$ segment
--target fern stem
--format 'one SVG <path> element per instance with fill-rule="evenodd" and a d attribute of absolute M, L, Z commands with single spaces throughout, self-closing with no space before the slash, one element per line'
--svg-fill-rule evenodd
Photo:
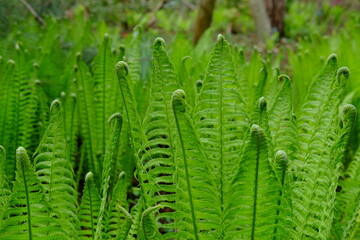
<path fill-rule="evenodd" d="M 197 227 L 196 222 L 195 212 L 194 208 L 193 199 L 191 188 L 191 186 L 188 169 L 187 160 L 185 149 L 183 142 L 182 134 L 181 133 L 178 118 L 177 114 L 175 109 L 174 108 L 174 113 L 176 125 L 178 132 L 180 140 L 182 152 L 183 159 L 184 163 L 186 177 L 188 196 L 189 194 L 190 206 L 191 210 L 192 222 L 194 230 L 195 239 L 197 240 L 199 239 Z M 175 91 L 173 96 L 178 93 L 177 92 L 178 90 L 176 91 Z"/>
<path fill-rule="evenodd" d="M 257 125 L 253 125 L 251 130 L 252 132 L 252 134 L 257 134 L 257 144 L 256 163 L 255 173 L 254 188 L 255 186 L 254 193 L 253 214 L 252 219 L 252 224 L 251 239 L 254 240 L 255 238 L 255 229 L 256 217 L 257 201 L 258 183 L 258 175 L 259 167 L 260 149 L 260 133 Z"/>
<path fill-rule="evenodd" d="M 26 157 L 26 151 L 23 147 L 19 147 L 17 150 L 17 153 L 18 161 L 20 161 L 21 168 L 23 180 L 24 180 L 24 185 L 26 197 L 27 209 L 28 228 L 29 236 L 29 240 L 32 240 L 32 236 L 31 211 L 29 197 L 27 181 L 24 169 L 24 162 L 23 157 Z"/>

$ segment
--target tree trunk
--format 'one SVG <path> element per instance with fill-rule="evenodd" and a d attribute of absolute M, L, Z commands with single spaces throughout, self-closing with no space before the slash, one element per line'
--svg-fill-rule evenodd
<path fill-rule="evenodd" d="M 265 1 L 267 13 L 270 19 L 271 24 L 272 28 L 279 32 L 280 37 L 284 36 L 284 25 L 285 5 L 285 0 L 263 0 Z"/>
<path fill-rule="evenodd" d="M 263 43 L 264 43 L 266 38 L 270 36 L 271 36 L 272 31 L 270 21 L 267 12 L 266 13 L 266 8 L 263 0 L 249 0 L 250 7 L 255 21 L 257 36 L 259 41 Z"/>
<path fill-rule="evenodd" d="M 206 29 L 210 26 L 212 19 L 213 12 L 215 5 L 216 0 L 200 0 L 198 13 L 195 23 L 194 30 L 194 38 L 193 40 L 195 46 L 199 40 Z"/>

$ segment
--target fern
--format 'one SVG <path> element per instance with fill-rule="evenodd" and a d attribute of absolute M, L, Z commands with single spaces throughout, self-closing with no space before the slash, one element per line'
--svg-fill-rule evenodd
<path fill-rule="evenodd" d="M 106 208 L 106 204 L 108 200 L 108 193 L 109 183 L 111 175 L 111 169 L 114 165 L 113 163 L 116 157 L 119 144 L 119 140 L 122 124 L 122 116 L 118 113 L 114 113 L 109 119 L 109 124 L 111 127 L 113 132 L 111 134 L 110 140 L 108 144 L 103 165 L 101 188 L 101 192 L 102 196 L 98 219 L 97 218 L 97 223 L 96 234 L 95 239 L 102 239 L 102 232 L 103 216 L 105 212 Z"/>
<path fill-rule="evenodd" d="M 59 100 L 54 100 L 51 105 L 50 110 L 51 114 L 50 118 L 50 122 L 35 153 L 34 164 L 38 178 L 45 190 L 45 195 L 47 202 L 53 206 L 60 214 L 59 218 L 64 223 L 64 229 L 68 232 L 69 236 L 73 237 L 77 235 L 78 225 L 79 223 L 76 215 L 77 211 L 77 193 L 75 189 L 74 173 L 73 172 L 72 166 L 67 157 L 66 153 L 65 132 L 64 134 L 62 111 Z"/>
<path fill-rule="evenodd" d="M 20 147 L 17 149 L 16 160 L 17 164 L 16 179 L 14 183 L 13 191 L 9 198 L 7 205 L 7 208 L 3 216 L 2 228 L 1 228 L 0 233 L 1 237 L 5 239 L 41 239 L 68 239 L 68 235 L 62 230 L 62 225 L 57 216 L 49 205 L 45 199 L 44 190 L 36 176 L 34 169 L 30 164 L 29 158 L 24 148 Z"/>
<path fill-rule="evenodd" d="M 174 91 L 179 88 L 173 66 L 168 57 L 165 47 L 165 43 L 163 39 L 158 38 L 154 41 L 153 50 L 153 72 L 149 106 L 143 124 L 145 133 L 147 140 L 143 146 L 144 150 L 141 160 L 147 173 L 148 177 L 152 180 L 142 184 L 149 197 L 150 203 L 149 207 L 161 202 L 164 207 L 170 208 L 162 213 L 157 217 L 160 222 L 168 223 L 170 219 L 174 218 L 172 210 L 174 209 L 173 203 L 175 200 L 174 170 L 175 172 L 174 161 L 174 151 L 175 146 L 174 139 L 176 132 L 174 117 L 171 104 L 171 96 Z M 162 226 L 165 232 L 174 230 L 170 223 Z"/>
<path fill-rule="evenodd" d="M 100 45 L 98 56 L 96 57 L 93 71 L 94 73 L 94 101 L 96 109 L 96 121 L 98 133 L 97 135 L 98 143 L 97 150 L 101 154 L 105 154 L 105 148 L 106 140 L 109 135 L 109 131 L 106 125 L 106 120 L 111 114 L 115 112 L 115 95 L 117 88 L 116 75 L 113 66 L 115 62 L 111 53 L 110 46 L 110 40 L 108 35 L 106 34 L 103 41 L 101 47 Z"/>
<path fill-rule="evenodd" d="M 239 87 L 236 78 L 229 45 L 226 41 L 223 36 L 219 35 L 208 66 L 202 88 L 197 98 L 194 113 L 195 126 L 198 132 L 205 151 L 209 159 L 209 163 L 219 191 L 221 209 L 223 209 L 226 201 L 226 193 L 231 181 L 229 177 L 232 173 L 233 166 L 238 164 L 238 160 L 237 153 L 241 147 L 244 130 L 247 125 L 244 105 L 238 91 Z"/>
<path fill-rule="evenodd" d="M 110 239 L 124 239 L 131 225 L 131 217 L 128 213 L 129 204 L 127 203 L 126 188 L 125 173 L 121 172 L 118 177 L 117 182 L 113 189 L 112 197 L 108 208 L 107 217 L 106 224 L 107 222 L 107 232 Z"/>
<path fill-rule="evenodd" d="M 176 124 L 177 132 L 176 144 L 181 147 L 176 149 L 176 167 L 177 171 L 176 178 L 177 186 L 176 213 L 175 226 L 178 231 L 175 238 L 186 239 L 206 239 L 210 237 L 222 234 L 219 224 L 221 220 L 221 202 L 216 193 L 216 189 L 213 185 L 212 178 L 203 178 L 210 173 L 207 167 L 205 154 L 196 133 L 192 122 L 186 110 L 185 94 L 183 90 L 176 90 L 173 94 L 172 99 L 172 103 Z"/>
<path fill-rule="evenodd" d="M 75 70 L 76 74 L 76 79 L 78 87 L 80 116 L 83 116 L 81 123 L 82 127 L 82 133 L 85 138 L 85 148 L 89 170 L 94 172 L 96 175 L 100 175 L 100 168 L 99 163 L 97 159 L 96 153 L 96 149 L 97 143 L 95 131 L 93 129 L 95 126 L 95 111 L 93 107 L 93 101 L 92 90 L 94 86 L 92 80 L 91 76 L 86 65 L 81 59 L 81 55 L 79 53 L 77 56 L 77 66 Z"/>
<path fill-rule="evenodd" d="M 279 239 L 286 239 L 286 235 L 284 236 L 277 231 L 282 226 L 278 216 L 281 209 L 281 205 L 279 205 L 281 189 L 280 183 L 276 177 L 275 171 L 269 160 L 267 141 L 264 131 L 258 125 L 252 125 L 249 136 L 246 142 L 246 146 L 242 154 L 239 170 L 233 180 L 231 194 L 231 202 L 228 203 L 228 218 L 233 220 L 229 223 L 229 239 L 260 239 L 265 236 L 272 239 L 279 235 Z"/>
<path fill-rule="evenodd" d="M 95 184 L 94 179 L 93 173 L 89 172 L 85 178 L 85 186 L 84 188 L 80 206 L 79 206 L 77 215 L 80 222 L 80 226 L 81 230 L 78 233 L 80 239 L 95 239 L 95 235 L 97 226 L 97 220 L 99 216 L 101 201 L 101 199 Z"/>
<path fill-rule="evenodd" d="M 349 75 L 348 69 L 340 68 L 336 76 L 333 80 L 332 86 L 327 92 L 326 101 L 322 100 L 324 105 L 327 100 L 327 105 L 323 107 L 315 118 L 315 123 L 311 124 L 315 129 L 312 130 L 313 134 L 309 137 L 307 149 L 302 154 L 304 163 L 297 174 L 297 179 L 292 186 L 294 213 L 297 225 L 296 230 L 300 237 L 315 237 L 319 239 L 327 239 L 330 233 L 331 225 L 333 218 L 333 208 L 337 179 L 339 175 L 339 166 L 336 165 L 341 161 L 341 154 L 345 151 L 346 141 L 338 146 L 336 140 L 337 137 L 333 127 L 337 125 L 337 112 L 341 97 Z M 303 123 L 302 132 L 306 128 L 310 127 L 310 121 L 307 119 L 307 124 Z M 300 135 L 300 139 L 304 140 L 305 133 Z M 312 113 L 316 112 L 317 108 L 313 108 Z M 319 78 L 314 82 L 323 80 Z M 350 122 L 355 120 L 353 118 Z"/>
<path fill-rule="evenodd" d="M 6 148 L 9 154 L 7 160 L 6 175 L 11 182 L 14 178 L 15 168 L 16 162 L 14 157 L 16 148 L 21 145 L 29 149 L 30 153 L 34 151 L 32 143 L 38 141 L 35 136 L 38 126 L 36 126 L 36 113 L 37 107 L 36 92 L 34 82 L 30 81 L 29 77 L 28 68 L 26 60 L 26 56 L 23 49 L 17 44 L 16 47 L 16 51 L 15 64 L 13 61 L 9 61 L 8 69 L 4 81 L 4 97 L 0 98 L 1 110 L 0 114 L 2 122 L 1 123 L 1 143 Z"/>

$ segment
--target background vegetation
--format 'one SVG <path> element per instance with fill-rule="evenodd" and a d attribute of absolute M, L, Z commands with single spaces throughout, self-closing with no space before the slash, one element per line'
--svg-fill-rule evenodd
<path fill-rule="evenodd" d="M 360 109 L 359 87 L 360 83 L 360 2 L 351 0 L 317 1 L 286 0 L 210 1 L 174 0 L 152 1 L 113 0 L 95 1 L 27 1 L 0 1 L 0 146 L 0 238 L 5 239 L 36 239 L 51 234 L 50 239 L 269 239 L 356 239 L 359 235 L 360 181 L 360 121 L 356 116 L 356 109 Z"/>

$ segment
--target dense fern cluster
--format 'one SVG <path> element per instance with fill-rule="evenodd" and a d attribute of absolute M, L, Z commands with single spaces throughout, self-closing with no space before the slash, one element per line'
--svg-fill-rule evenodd
<path fill-rule="evenodd" d="M 111 51 L 109 36 L 105 36 L 92 66 L 85 63 L 81 54 L 77 54 L 74 69 L 66 91 L 52 102 L 48 113 L 43 90 L 36 81 L 36 71 L 30 69 L 28 56 L 19 44 L 16 49 L 16 58 L 0 65 L 1 82 L 0 93 L 0 164 L 0 239 L 262 239 L 360 239 L 360 186 L 360 150 L 349 160 L 344 160 L 353 128 L 356 123 L 356 108 L 349 103 L 351 96 L 344 99 L 350 72 L 346 67 L 338 67 L 336 55 L 330 55 L 325 65 L 313 80 L 298 112 L 294 111 L 292 80 L 277 70 L 268 72 L 267 64 L 253 60 L 246 62 L 244 53 L 231 48 L 223 36 L 219 35 L 208 64 L 204 78 L 196 81 L 188 73 L 184 60 L 178 76 L 168 56 L 164 40 L 158 37 L 153 44 L 152 73 L 150 81 L 145 81 L 141 73 L 140 41 L 141 29 L 136 29 L 129 53 Z"/>

